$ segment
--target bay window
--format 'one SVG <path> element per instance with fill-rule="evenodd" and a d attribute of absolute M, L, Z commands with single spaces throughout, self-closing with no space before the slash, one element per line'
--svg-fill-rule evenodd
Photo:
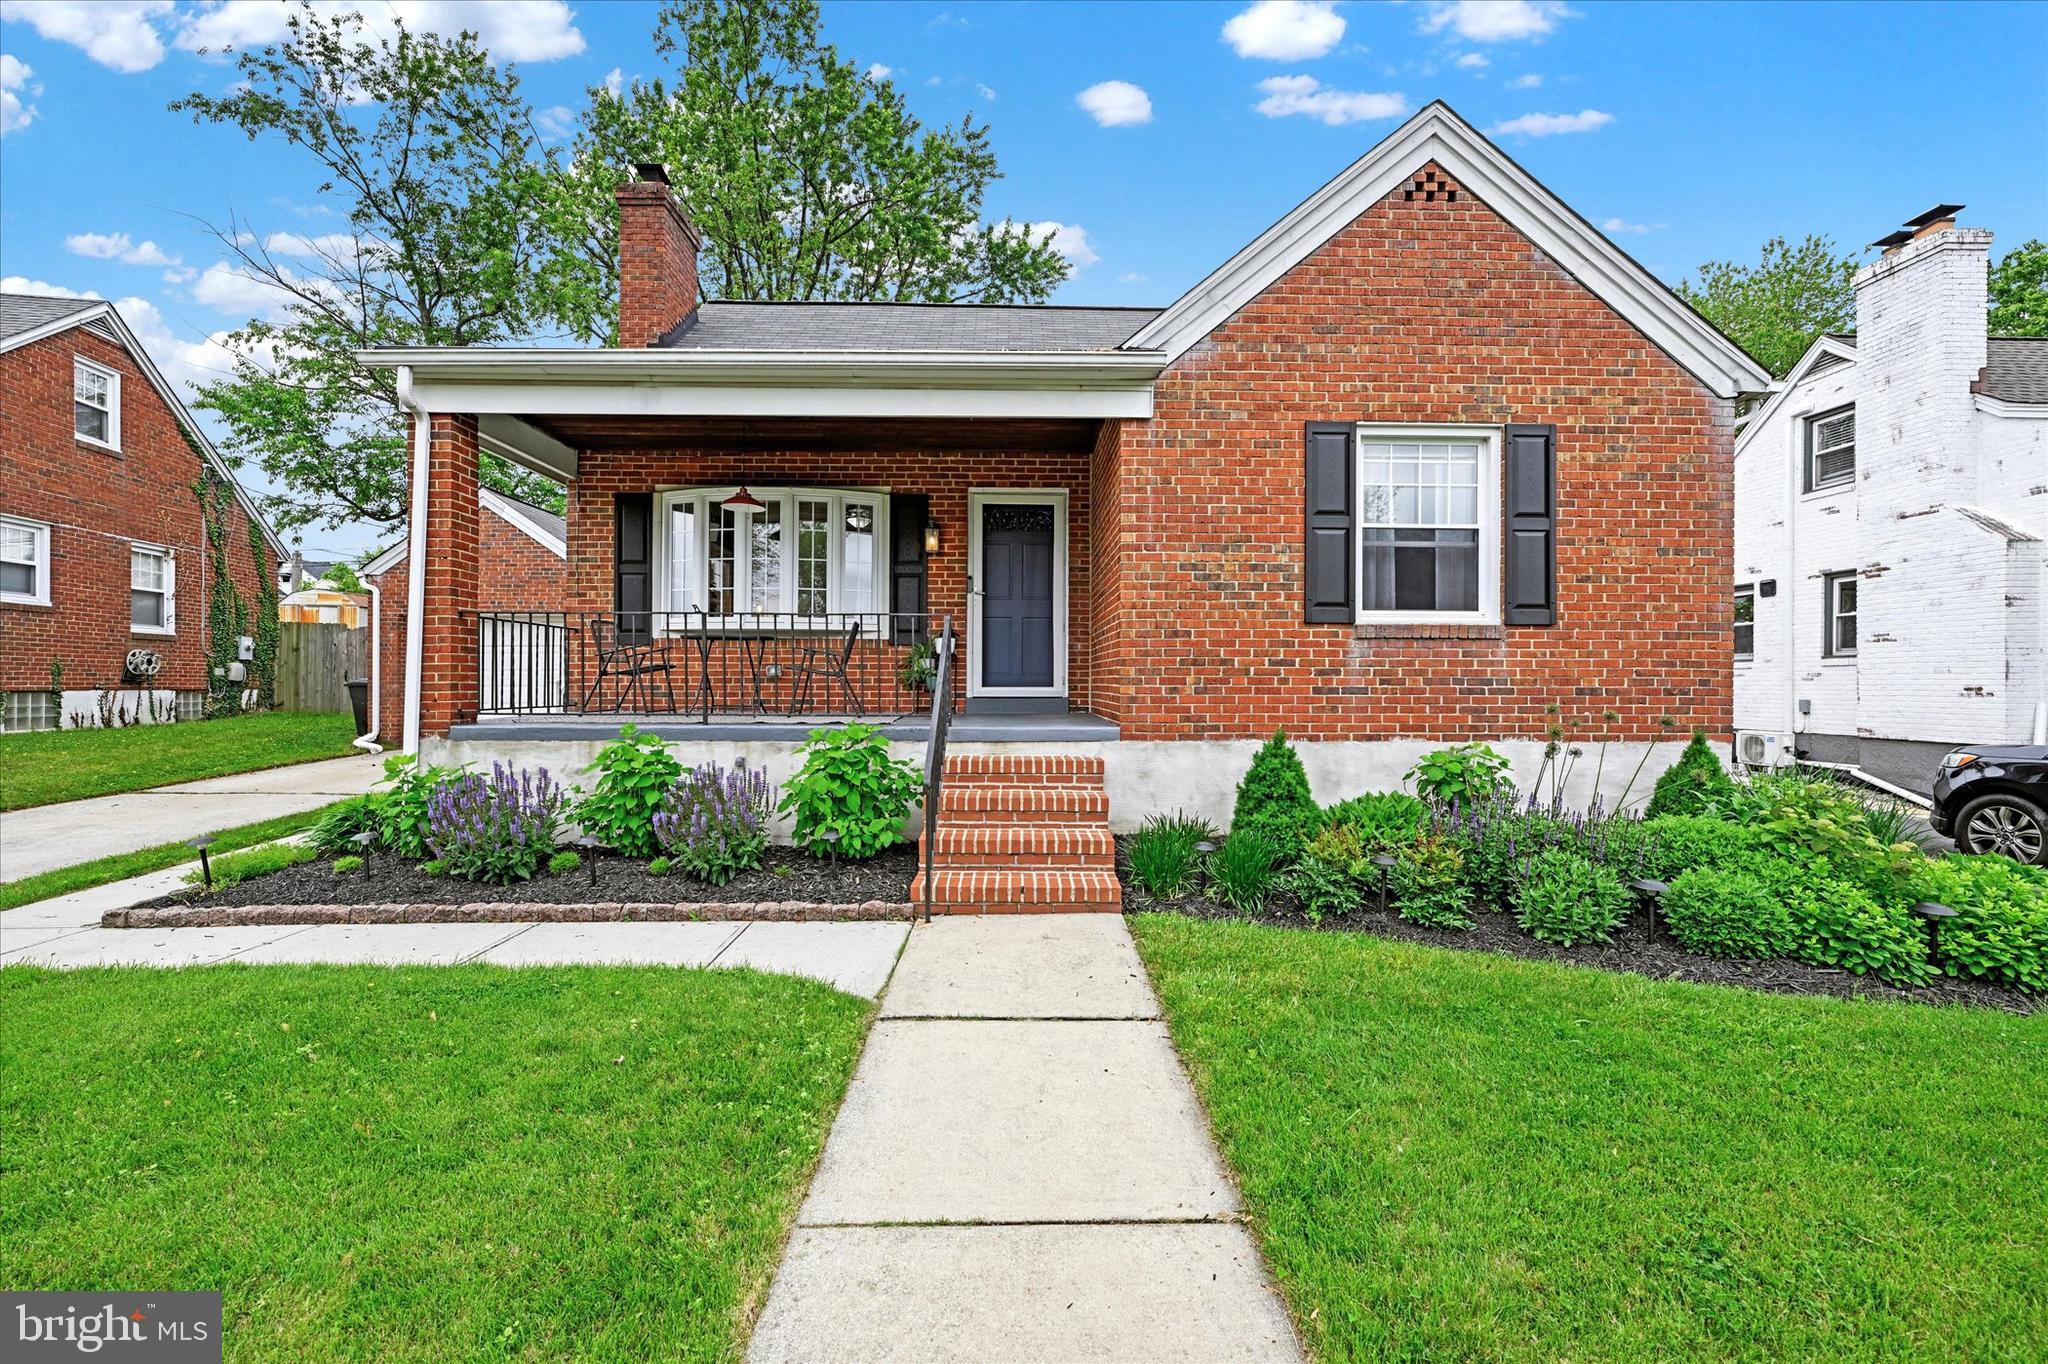
<path fill-rule="evenodd" d="M 704 612 L 713 619 L 760 615 L 786 615 L 794 626 L 833 615 L 887 612 L 877 563 L 886 532 L 888 496 L 881 491 L 783 488 L 750 488 L 758 507 L 725 505 L 734 488 L 685 490 L 660 494 L 658 559 L 664 578 L 660 599 L 669 613 Z"/>

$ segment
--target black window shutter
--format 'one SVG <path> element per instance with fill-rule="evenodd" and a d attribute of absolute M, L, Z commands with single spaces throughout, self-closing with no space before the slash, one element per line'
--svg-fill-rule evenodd
<path fill-rule="evenodd" d="M 928 608 L 928 570 L 925 547 L 925 534 L 929 518 L 929 497 L 923 494 L 890 494 L 889 507 L 891 541 L 891 611 L 900 617 L 892 622 L 891 635 L 896 643 L 908 643 L 923 634 L 922 617 Z"/>
<path fill-rule="evenodd" d="M 615 610 L 620 643 L 646 643 L 651 638 L 653 494 L 649 493 L 615 494 Z"/>
<path fill-rule="evenodd" d="M 1503 623 L 1518 626 L 1552 626 L 1556 620 L 1556 463 L 1555 458 L 1556 426 L 1545 424 L 1511 424 L 1506 427 L 1504 530 L 1505 588 Z"/>
<path fill-rule="evenodd" d="M 1356 598 L 1354 427 L 1348 423 L 1308 423 L 1305 428 L 1305 620 L 1309 623 L 1349 623 L 1355 619 Z"/>

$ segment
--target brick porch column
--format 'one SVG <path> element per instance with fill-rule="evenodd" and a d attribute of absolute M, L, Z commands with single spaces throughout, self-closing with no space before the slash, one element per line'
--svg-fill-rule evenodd
<path fill-rule="evenodd" d="M 428 504 L 422 621 L 420 732 L 423 737 L 445 736 L 458 717 L 474 710 L 477 694 L 476 620 L 460 613 L 474 609 L 477 599 L 479 517 L 478 428 L 473 414 L 436 414 L 431 415 L 428 479 Z"/>

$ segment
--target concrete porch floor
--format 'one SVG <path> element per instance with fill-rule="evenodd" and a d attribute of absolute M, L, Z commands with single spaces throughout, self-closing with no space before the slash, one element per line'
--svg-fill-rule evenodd
<path fill-rule="evenodd" d="M 662 712 L 482 716 L 475 722 L 451 727 L 450 742 L 485 742 L 606 739 L 627 722 L 667 739 L 730 742 L 800 742 L 815 728 L 846 724 L 857 717 L 841 714 L 790 718 L 778 717 L 715 716 L 707 725 L 687 715 Z M 1021 714 L 969 714 L 956 715 L 948 730 L 948 743 L 1105 743 L 1119 740 L 1118 723 L 1084 712 Z M 890 740 L 923 743 L 930 734 L 928 715 L 896 717 L 868 716 L 865 721 L 878 725 Z"/>

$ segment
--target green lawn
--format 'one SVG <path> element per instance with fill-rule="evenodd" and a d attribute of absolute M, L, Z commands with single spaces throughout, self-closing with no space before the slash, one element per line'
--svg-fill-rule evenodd
<path fill-rule="evenodd" d="M 0 810 L 12 810 L 274 767 L 348 754 L 355 735 L 353 719 L 347 715 L 269 712 L 215 720 L 125 728 L 52 731 L 7 736 L 0 740 Z"/>
<path fill-rule="evenodd" d="M 223 1291 L 228 1361 L 701 1360 L 737 1358 L 856 1057 L 872 1006 L 813 982 L 746 972 L 610 968 L 226 967 L 173 971 L 0 969 L 0 1267 L 9 1286 L 73 1290 L 142 1286 Z"/>
<path fill-rule="evenodd" d="M 2036 1360 L 2048 1330 L 2048 1016 L 1783 997 L 1322 933 L 1152 915 L 1133 920 L 1140 947 L 1283 1290 L 1320 1360 Z"/>
<path fill-rule="evenodd" d="M 197 864 L 197 853 L 187 841 L 176 841 L 124 854 L 118 854 L 0 884 L 0 911 L 190 862 Z M 285 837 L 313 826 L 331 805 L 217 832 L 208 854 L 217 859 L 223 854 Z"/>

